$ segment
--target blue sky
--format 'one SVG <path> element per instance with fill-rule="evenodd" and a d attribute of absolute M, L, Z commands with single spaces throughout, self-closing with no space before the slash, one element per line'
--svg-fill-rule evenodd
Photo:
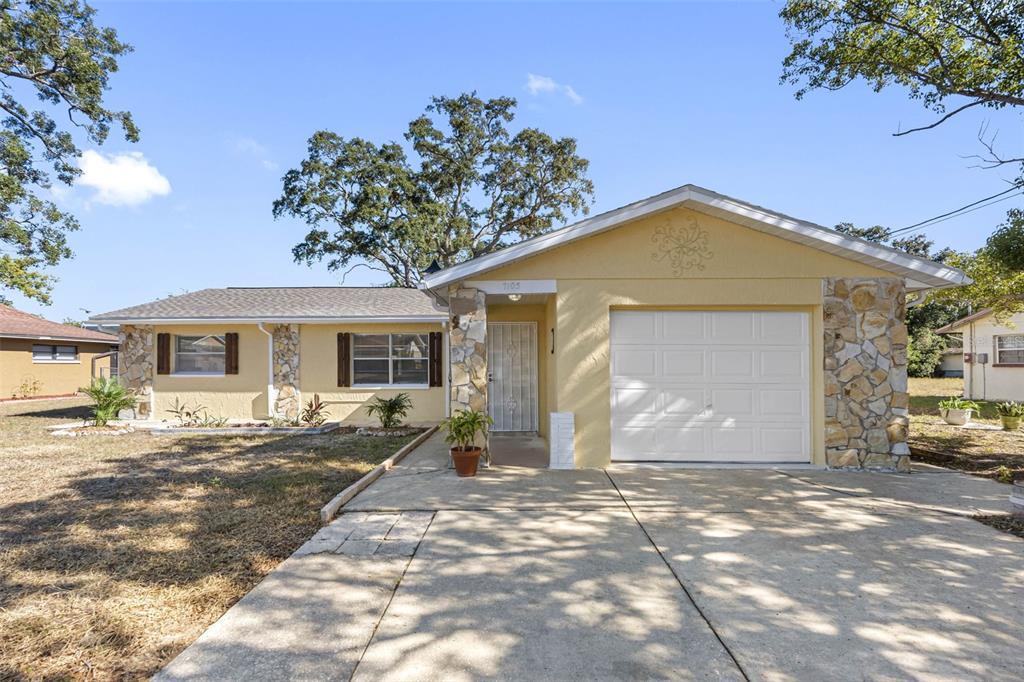
<path fill-rule="evenodd" d="M 113 80 L 109 105 L 132 110 L 143 134 L 135 146 L 114 135 L 94 156 L 86 184 L 58 193 L 61 205 L 78 213 L 83 229 L 70 239 L 77 256 L 53 270 L 59 278 L 52 307 L 40 306 L 13 295 L 17 306 L 53 319 L 76 318 L 202 287 L 339 284 L 337 274 L 292 262 L 291 247 L 306 234 L 302 223 L 272 219 L 271 204 L 280 194 L 282 173 L 302 160 L 308 136 L 320 128 L 381 142 L 398 138 L 434 95 L 476 90 L 483 96 L 515 95 L 521 103 L 515 124 L 577 138 L 596 188 L 595 213 L 689 182 L 826 225 L 844 221 L 902 227 L 1003 190 L 1008 172 L 976 170 L 964 156 L 980 152 L 976 132 L 987 119 L 1007 152 L 1024 145 L 1020 114 L 966 114 L 932 131 L 895 139 L 891 132 L 931 121 L 928 111 L 896 89 L 877 95 L 861 84 L 836 93 L 814 92 L 801 102 L 777 79 L 788 48 L 776 3 L 563 4 L 98 3 L 98 23 L 114 26 L 135 48 Z M 938 245 L 967 249 L 979 246 L 1010 207 L 1023 204 L 1019 197 L 928 229 Z M 351 285 L 381 283 L 381 275 L 361 268 L 347 278 Z M 552 80 L 545 88 L 527 89 L 529 73 Z"/>

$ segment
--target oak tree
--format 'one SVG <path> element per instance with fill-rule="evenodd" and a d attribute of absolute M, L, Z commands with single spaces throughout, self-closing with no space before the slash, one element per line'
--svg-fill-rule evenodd
<path fill-rule="evenodd" d="M 484 100 L 469 92 L 453 98 L 434 97 L 424 113 L 410 123 L 404 135 L 405 145 L 393 141 L 379 144 L 357 137 L 347 138 L 330 131 L 317 131 L 308 141 L 308 157 L 284 175 L 282 196 L 273 204 L 274 217 L 291 216 L 305 221 L 310 228 L 304 240 L 293 249 L 294 260 L 309 264 L 325 260 L 329 269 L 338 270 L 355 261 L 386 273 L 395 285 L 409 287 L 419 285 L 425 269 L 435 260 L 443 268 L 543 233 L 572 214 L 587 213 L 594 189 L 586 174 L 589 162 L 578 155 L 576 141 L 570 137 L 555 138 L 535 128 L 524 128 L 514 133 L 507 127 L 513 120 L 517 100 L 506 97 Z"/>

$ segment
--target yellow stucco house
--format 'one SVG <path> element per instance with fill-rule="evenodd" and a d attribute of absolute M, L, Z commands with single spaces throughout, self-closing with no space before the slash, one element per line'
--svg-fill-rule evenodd
<path fill-rule="evenodd" d="M 54 322 L 0 304 L 0 400 L 69 396 L 90 383 L 94 372 L 98 375 L 109 375 L 111 371 L 112 350 L 116 349 L 118 337 L 102 332 Z"/>
<path fill-rule="evenodd" d="M 367 421 L 364 405 L 372 396 L 404 389 L 414 397 L 414 421 L 435 421 L 454 409 L 487 410 L 495 420 L 494 431 L 537 433 L 545 439 L 554 467 L 600 467 L 612 461 L 798 463 L 837 467 L 908 468 L 905 293 L 968 283 L 963 272 L 687 184 L 428 276 L 422 289 L 240 289 L 206 290 L 98 316 L 94 320 L 122 324 L 122 376 L 147 396 L 150 412 L 161 418 L 174 400 L 198 400 L 222 416 L 251 418 L 293 410 L 316 391 L 331 404 L 332 416 L 350 422 Z"/>

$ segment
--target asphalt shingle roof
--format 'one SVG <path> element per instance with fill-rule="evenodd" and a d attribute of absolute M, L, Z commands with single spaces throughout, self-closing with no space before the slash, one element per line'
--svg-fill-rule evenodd
<path fill-rule="evenodd" d="M 107 343 L 118 343 L 118 338 L 112 335 L 75 326 L 62 324 L 43 319 L 15 309 L 0 303 L 0 337 L 6 336 L 36 338 L 69 339 Z"/>
<path fill-rule="evenodd" d="M 429 294 L 417 289 L 377 287 L 269 287 L 265 288 L 235 288 L 205 289 L 92 316 L 92 320 L 99 322 L 145 320 L 251 319 L 255 321 L 288 318 L 325 318 L 378 317 L 393 318 L 427 316 L 444 316 L 446 311 L 436 306 Z"/>

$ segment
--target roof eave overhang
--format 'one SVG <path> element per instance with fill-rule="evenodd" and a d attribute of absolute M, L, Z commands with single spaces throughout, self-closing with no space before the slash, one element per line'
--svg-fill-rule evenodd
<path fill-rule="evenodd" d="M 402 316 L 357 316 L 303 317 L 262 316 L 254 317 L 189 317 L 169 318 L 147 317 L 98 317 L 90 318 L 90 322 L 114 324 L 177 325 L 193 324 L 197 325 L 210 324 L 341 324 L 390 323 L 428 323 L 443 322 L 448 319 L 445 313 L 430 315 Z"/>
<path fill-rule="evenodd" d="M 105 338 L 93 338 L 75 337 L 54 335 L 22 334 L 0 332 L 0 338 L 6 338 L 26 340 L 59 341 L 86 343 L 111 343 L 115 344 L 119 343 L 119 339 L 115 337 Z"/>
<path fill-rule="evenodd" d="M 971 283 L 970 279 L 960 270 L 909 255 L 894 249 L 843 235 L 825 227 L 770 211 L 692 185 L 688 185 L 597 216 L 425 277 L 424 288 L 434 290 L 485 272 L 532 256 L 551 248 L 608 230 L 627 222 L 679 207 L 685 207 L 887 271 L 905 278 L 909 290 L 947 288 Z"/>

